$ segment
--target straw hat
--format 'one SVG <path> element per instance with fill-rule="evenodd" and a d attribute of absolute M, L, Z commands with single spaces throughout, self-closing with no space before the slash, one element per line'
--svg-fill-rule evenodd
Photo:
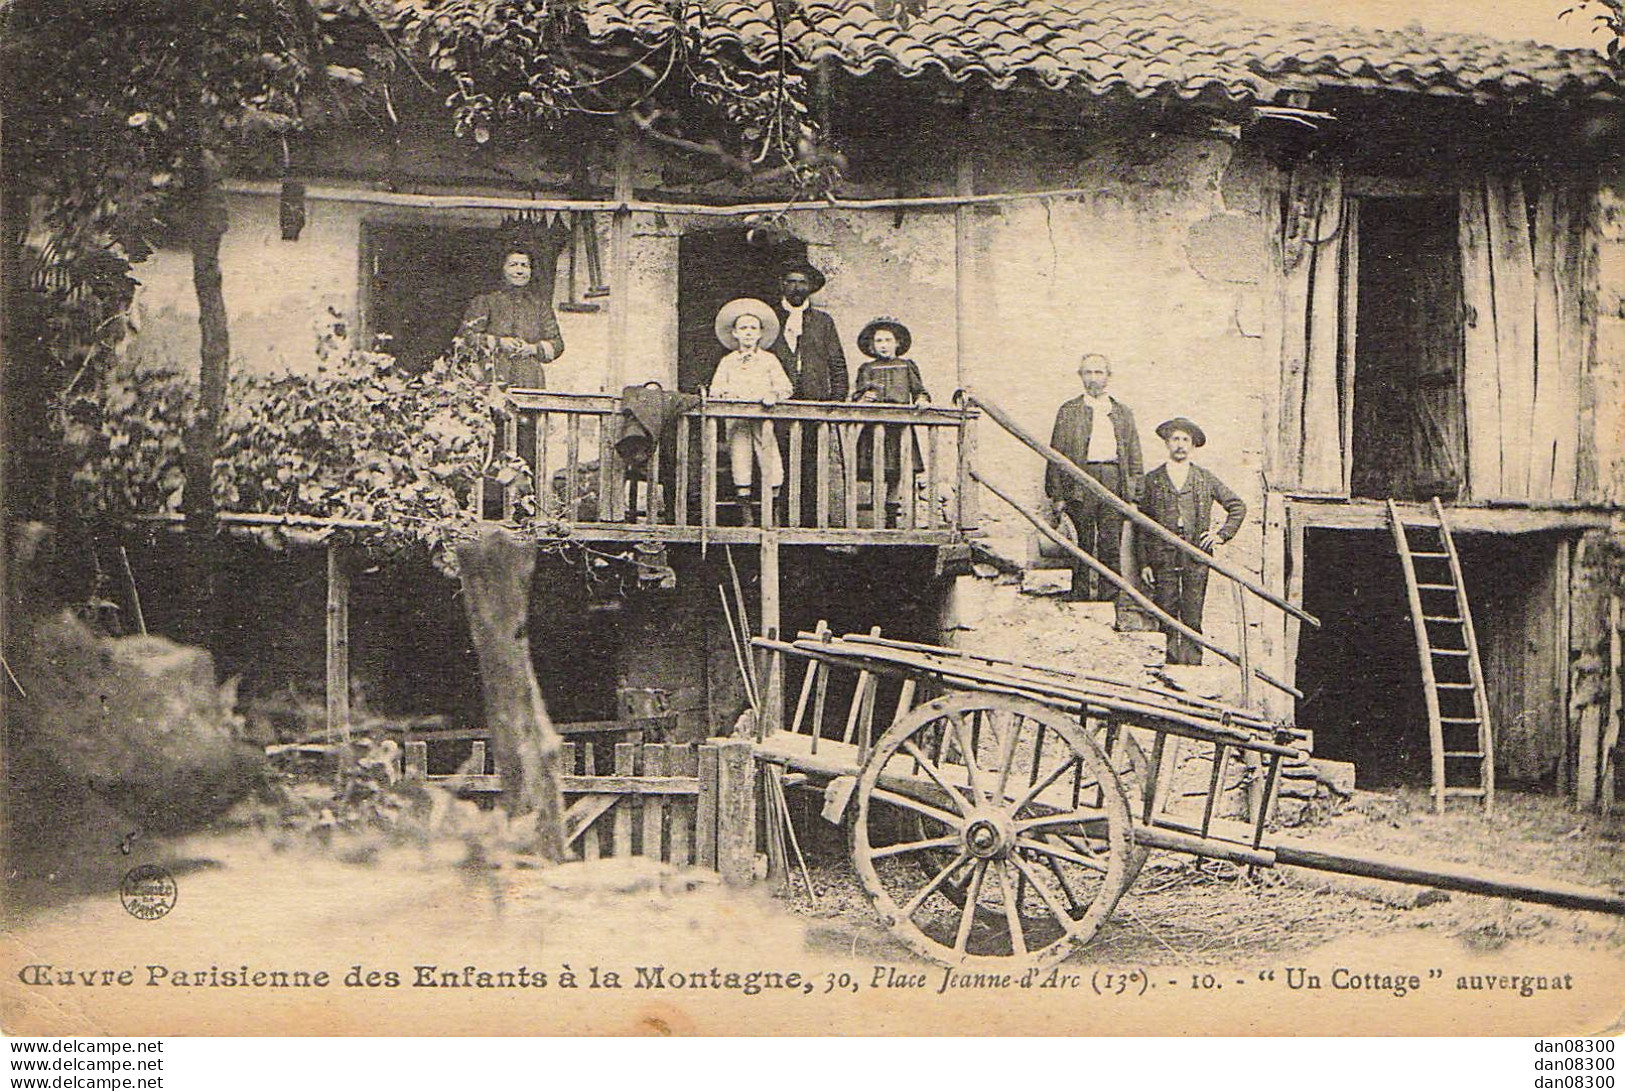
<path fill-rule="evenodd" d="M 857 345 L 861 352 L 872 357 L 876 355 L 873 350 L 873 335 L 881 329 L 891 330 L 897 341 L 896 354 L 899 358 L 906 355 L 911 346 L 912 338 L 908 327 L 898 320 L 888 316 L 874 318 L 857 334 Z"/>
<path fill-rule="evenodd" d="M 780 325 L 779 320 L 773 308 L 761 300 L 752 298 L 739 298 L 730 301 L 721 308 L 715 320 L 715 332 L 719 341 L 730 350 L 737 350 L 738 344 L 733 331 L 734 322 L 743 314 L 752 314 L 760 320 L 763 332 L 759 347 L 764 350 L 771 348 L 778 336 Z"/>
<path fill-rule="evenodd" d="M 1166 442 L 1171 432 L 1178 430 L 1186 432 L 1191 438 L 1193 447 L 1199 448 L 1205 445 L 1206 439 L 1204 431 L 1196 424 L 1186 417 L 1175 417 L 1158 425 L 1155 430 L 1157 435 Z"/>

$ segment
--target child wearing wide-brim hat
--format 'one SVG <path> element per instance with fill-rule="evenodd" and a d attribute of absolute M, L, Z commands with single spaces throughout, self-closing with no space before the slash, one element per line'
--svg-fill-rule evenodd
<path fill-rule="evenodd" d="M 720 309 L 714 325 L 719 342 L 732 350 L 720 360 L 711 380 L 710 396 L 725 400 L 756 401 L 768 407 L 793 393 L 793 385 L 781 362 L 769 349 L 779 333 L 779 321 L 772 307 L 758 299 L 743 298 L 730 301 Z M 752 522 L 752 494 L 755 463 L 761 464 L 761 507 L 771 504 L 772 490 L 782 485 L 783 468 L 771 420 L 727 419 L 724 424 L 731 471 L 737 499 L 745 522 Z"/>
<path fill-rule="evenodd" d="M 917 365 L 905 356 L 912 344 L 912 335 L 907 326 L 896 318 L 883 316 L 872 320 L 858 333 L 857 346 L 869 359 L 859 366 L 851 395 L 854 401 L 908 405 L 929 404 L 930 398 Z M 884 473 L 887 486 L 886 516 L 888 525 L 895 525 L 902 511 L 898 498 L 901 483 L 902 439 L 905 431 L 910 437 L 912 472 L 916 474 L 923 470 L 923 462 L 912 427 L 904 425 L 867 426 L 859 437 L 858 472 L 860 480 L 873 480 L 873 427 L 884 428 Z"/>

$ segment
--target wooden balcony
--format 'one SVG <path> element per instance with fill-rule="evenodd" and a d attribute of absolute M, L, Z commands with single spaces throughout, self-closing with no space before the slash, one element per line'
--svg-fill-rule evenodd
<path fill-rule="evenodd" d="M 786 402 L 768 408 L 758 403 L 706 400 L 668 420 L 642 465 L 629 465 L 618 443 L 630 433 L 642 433 L 617 396 L 513 392 L 514 414 L 503 420 L 498 441 L 537 471 L 543 525 L 553 525 L 558 533 L 586 539 L 691 542 L 751 542 L 759 539 L 765 527 L 746 525 L 746 513 L 734 500 L 726 437 L 730 421 L 770 426 L 783 463 L 784 483 L 758 520 L 784 544 L 942 545 L 957 542 L 974 523 L 974 487 L 968 475 L 974 455 L 974 409 L 821 402 Z M 487 518 L 512 519 L 522 489 L 487 480 L 481 506 Z M 895 509 L 887 511 L 888 444 L 896 470 Z"/>

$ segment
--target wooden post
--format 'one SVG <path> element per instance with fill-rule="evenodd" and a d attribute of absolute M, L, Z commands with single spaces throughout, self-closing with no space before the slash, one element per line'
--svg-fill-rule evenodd
<path fill-rule="evenodd" d="M 696 803 L 694 856 L 696 864 L 701 867 L 714 869 L 717 865 L 718 831 L 718 796 L 720 771 L 719 748 L 713 743 L 704 743 L 697 750 L 697 767 L 700 786 Z"/>
<path fill-rule="evenodd" d="M 477 540 L 458 545 L 457 554 L 465 606 L 478 662 L 487 721 L 497 768 L 502 777 L 501 803 L 511 816 L 535 813 L 534 851 L 548 861 L 561 862 L 566 854 L 560 735 L 553 728 L 532 666 L 530 646 L 525 627 L 535 563 L 535 546 L 503 528 L 490 528 Z"/>
<path fill-rule="evenodd" d="M 724 738 L 712 740 L 718 753 L 718 769 L 716 803 L 716 866 L 727 885 L 737 887 L 750 886 L 754 877 L 756 826 L 753 746 L 750 740 Z"/>
<path fill-rule="evenodd" d="M 327 553 L 326 646 L 326 736 L 329 743 L 337 741 L 349 742 L 351 722 L 349 699 L 349 638 L 348 627 L 349 581 L 340 549 L 329 545 Z"/>
<path fill-rule="evenodd" d="M 1615 804 L 1616 754 L 1620 736 L 1621 721 L 1625 714 L 1625 664 L 1622 665 L 1621 598 L 1616 594 L 1609 597 L 1609 613 L 1607 680 L 1608 696 L 1600 755 L 1600 804 L 1603 814 L 1612 813 Z"/>
<path fill-rule="evenodd" d="M 971 294 L 968 283 L 968 271 L 971 249 L 969 205 L 960 204 L 955 207 L 955 352 L 955 389 L 965 389 L 969 363 L 966 345 L 970 323 L 969 311 Z M 968 145 L 962 145 L 958 150 L 956 169 L 956 196 L 972 196 L 975 191 L 975 164 Z"/>
<path fill-rule="evenodd" d="M 612 262 L 610 279 L 609 330 L 608 342 L 609 376 L 608 391 L 615 394 L 627 384 L 627 335 L 630 306 L 630 278 L 631 212 L 628 206 L 633 199 L 633 163 L 636 144 L 630 119 L 624 116 L 616 116 L 617 137 L 613 196 L 617 206 L 612 215 Z M 607 457 L 602 450 L 599 457 Z"/>
<path fill-rule="evenodd" d="M 760 576 L 761 612 L 761 635 L 769 639 L 777 640 L 782 629 L 781 614 L 780 546 L 778 533 L 769 528 L 762 531 Z M 765 679 L 758 712 L 760 731 L 765 735 L 781 729 L 784 700 L 783 656 L 778 652 L 763 650 L 757 677 Z"/>

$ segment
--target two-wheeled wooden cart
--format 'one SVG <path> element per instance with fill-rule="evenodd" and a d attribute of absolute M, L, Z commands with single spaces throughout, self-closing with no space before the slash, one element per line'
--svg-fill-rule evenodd
<path fill-rule="evenodd" d="M 756 646 L 807 663 L 789 727 L 756 740 L 757 762 L 825 790 L 825 818 L 849 822 L 851 862 L 881 916 L 901 939 L 928 960 L 985 968 L 1057 961 L 1089 941 L 1134 880 L 1151 848 L 1263 867 L 1286 864 L 1625 915 L 1625 897 L 1546 881 L 1468 871 L 1455 866 L 1344 853 L 1289 839 L 1266 840 L 1266 805 L 1246 823 L 1224 817 L 1231 762 L 1247 762 L 1263 775 L 1265 800 L 1274 792 L 1284 762 L 1305 757 L 1302 732 L 1247 711 L 1179 691 L 864 634 L 832 636 L 823 625 L 791 642 L 757 639 Z M 1170 815 L 1161 804 L 1163 767 L 1175 737 L 1212 749 L 1212 771 L 1199 814 Z M 871 736 L 876 707 L 895 698 L 896 713 L 878 739 Z M 846 702 L 846 715 L 825 723 L 832 682 Z M 915 703 L 925 686 L 941 694 Z"/>

